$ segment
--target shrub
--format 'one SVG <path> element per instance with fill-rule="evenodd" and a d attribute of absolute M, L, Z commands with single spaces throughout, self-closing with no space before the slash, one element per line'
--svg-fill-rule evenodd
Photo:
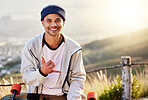
<path fill-rule="evenodd" d="M 136 76 L 133 77 L 132 86 L 132 98 L 138 98 L 140 94 L 140 92 L 139 92 L 141 88 L 141 84 L 139 83 L 138 82 Z"/>
<path fill-rule="evenodd" d="M 115 83 L 111 83 L 110 87 L 109 85 L 109 90 L 104 90 L 103 94 L 102 92 L 101 94 L 98 98 L 100 99 L 98 100 L 120 100 L 122 95 L 122 81 L 120 77 L 119 76 L 118 74 L 117 76 L 117 81 Z"/>
<path fill-rule="evenodd" d="M 117 75 L 117 79 L 116 82 L 115 82 L 110 85 L 108 90 L 104 90 L 104 92 L 100 94 L 99 98 L 98 96 L 99 100 L 121 100 L 122 94 L 122 81 L 119 75 Z M 139 96 L 140 87 L 141 87 L 140 83 L 138 83 L 137 79 L 134 75 L 132 83 L 132 98 L 138 98 Z"/>

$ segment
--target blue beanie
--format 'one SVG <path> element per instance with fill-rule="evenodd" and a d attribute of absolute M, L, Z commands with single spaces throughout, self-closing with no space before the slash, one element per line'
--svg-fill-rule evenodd
<path fill-rule="evenodd" d="M 61 16 L 64 21 L 65 21 L 65 13 L 64 9 L 56 5 L 49 5 L 45 7 L 44 7 L 42 11 L 41 12 L 41 22 L 43 20 L 46 15 L 51 14 L 57 14 Z"/>

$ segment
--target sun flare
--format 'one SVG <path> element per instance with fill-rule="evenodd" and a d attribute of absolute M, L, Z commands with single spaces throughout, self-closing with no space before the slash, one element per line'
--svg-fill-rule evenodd
<path fill-rule="evenodd" d="M 142 4 L 139 4 L 141 3 L 135 0 L 136 1 L 127 0 L 123 0 L 125 1 L 117 1 L 111 4 L 112 7 L 109 8 L 111 16 L 111 18 L 114 22 L 114 23 L 120 27 L 125 27 L 128 29 L 126 30 L 134 29 L 142 27 L 142 26 L 144 22 L 144 7 L 143 9 Z"/>

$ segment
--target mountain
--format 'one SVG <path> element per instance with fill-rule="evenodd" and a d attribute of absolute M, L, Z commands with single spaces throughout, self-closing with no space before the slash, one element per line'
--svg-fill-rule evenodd
<path fill-rule="evenodd" d="M 129 33 L 122 35 L 114 37 L 101 40 L 96 40 L 90 43 L 83 45 L 83 55 L 84 63 L 86 67 L 86 69 L 89 68 L 87 69 L 94 67 L 92 68 L 97 68 L 100 66 L 105 66 L 117 64 L 120 64 L 121 59 L 121 56 L 131 56 L 133 62 L 136 61 L 148 61 L 148 28 L 134 32 L 130 33 Z"/>

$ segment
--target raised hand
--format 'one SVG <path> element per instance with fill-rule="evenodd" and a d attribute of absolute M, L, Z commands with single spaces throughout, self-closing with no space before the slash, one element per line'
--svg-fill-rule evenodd
<path fill-rule="evenodd" d="M 42 57 L 41 70 L 42 73 L 46 75 L 51 73 L 54 72 L 61 73 L 61 71 L 55 70 L 53 69 L 56 67 L 55 63 L 51 60 L 50 60 L 47 62 L 45 62 L 45 59 L 43 55 Z"/>

